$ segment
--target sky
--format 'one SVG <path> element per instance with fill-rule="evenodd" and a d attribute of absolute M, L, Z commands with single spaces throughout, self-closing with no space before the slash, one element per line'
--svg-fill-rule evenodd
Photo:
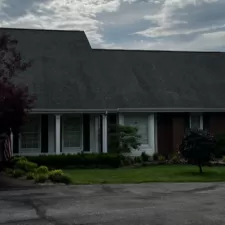
<path fill-rule="evenodd" d="M 93 49 L 94 48 L 123 49 L 169 50 L 208 51 L 225 51 L 225 0 L 0 0 L 0 27 L 25 28 L 72 30 L 84 30 Z"/>

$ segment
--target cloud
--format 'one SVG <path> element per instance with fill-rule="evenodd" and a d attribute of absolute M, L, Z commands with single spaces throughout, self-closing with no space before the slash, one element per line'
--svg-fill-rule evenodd
<path fill-rule="evenodd" d="M 93 48 L 114 48 L 137 49 L 187 50 L 225 50 L 224 36 L 225 28 L 225 16 L 224 12 L 225 6 L 225 0 L 81 0 L 0 0 L 0 26 L 5 27 L 28 28 L 75 30 L 84 30 Z"/>

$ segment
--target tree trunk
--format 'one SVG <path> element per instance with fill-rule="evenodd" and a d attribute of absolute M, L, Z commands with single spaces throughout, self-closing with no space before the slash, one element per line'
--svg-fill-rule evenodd
<path fill-rule="evenodd" d="M 198 162 L 199 172 L 202 173 L 203 173 L 202 166 L 201 162 L 199 160 Z"/>

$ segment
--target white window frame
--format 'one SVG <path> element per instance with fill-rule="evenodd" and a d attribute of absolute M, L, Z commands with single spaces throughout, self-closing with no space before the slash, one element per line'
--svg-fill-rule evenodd
<path fill-rule="evenodd" d="M 19 154 L 30 155 L 34 155 L 41 154 L 41 148 L 42 144 L 41 131 L 42 126 L 41 125 L 41 115 L 29 115 L 29 117 L 33 117 L 37 119 L 39 122 L 39 148 L 22 148 L 22 134 L 20 134 L 19 137 Z M 22 131 L 20 132 L 22 133 Z"/>
<path fill-rule="evenodd" d="M 194 116 L 198 116 L 200 120 L 200 126 L 201 127 L 197 128 L 203 130 L 203 115 L 200 113 L 190 113 L 189 120 L 189 127 L 191 130 L 192 126 L 192 117 Z"/>
<path fill-rule="evenodd" d="M 156 149 L 156 144 L 155 135 L 156 131 L 155 124 L 155 114 L 153 113 L 149 114 L 135 113 L 123 113 L 125 114 L 120 113 L 119 116 L 119 124 L 124 125 L 124 118 L 126 115 L 131 116 L 135 116 L 133 117 L 140 116 L 144 115 L 143 116 L 147 115 L 148 119 L 148 144 L 141 144 L 140 149 L 139 151 L 133 151 L 132 150 L 131 155 L 140 155 L 144 150 L 147 154 L 151 155 L 155 153 Z"/>
<path fill-rule="evenodd" d="M 81 115 L 76 115 L 66 114 L 62 116 L 62 130 L 61 128 L 62 132 L 62 136 L 60 137 L 62 137 L 61 141 L 62 141 L 61 147 L 62 151 L 61 153 L 75 153 L 83 151 L 83 116 Z M 79 147 L 64 147 L 64 123 L 63 125 L 65 118 L 66 117 L 69 116 L 80 118 L 80 128 L 81 132 L 80 145 Z"/>

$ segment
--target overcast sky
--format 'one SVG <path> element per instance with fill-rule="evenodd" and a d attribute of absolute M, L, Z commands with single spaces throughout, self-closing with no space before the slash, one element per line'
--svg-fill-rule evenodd
<path fill-rule="evenodd" d="M 0 27 L 32 28 L 70 30 L 84 30 L 93 48 L 113 48 L 136 49 L 183 50 L 225 51 L 225 0 L 0 0 Z"/>

